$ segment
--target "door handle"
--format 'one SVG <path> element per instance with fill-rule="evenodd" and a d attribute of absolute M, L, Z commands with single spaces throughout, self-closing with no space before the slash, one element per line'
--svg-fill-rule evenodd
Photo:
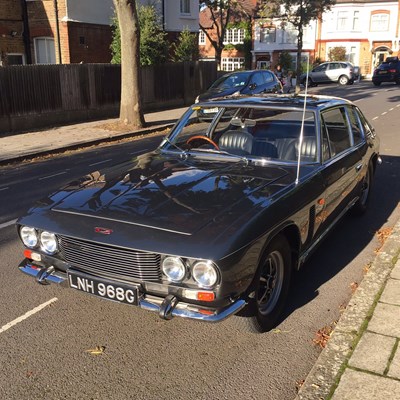
<path fill-rule="evenodd" d="M 360 171 L 362 168 L 363 164 L 359 164 L 354 168 L 356 168 L 356 172 L 360 172 Z"/>

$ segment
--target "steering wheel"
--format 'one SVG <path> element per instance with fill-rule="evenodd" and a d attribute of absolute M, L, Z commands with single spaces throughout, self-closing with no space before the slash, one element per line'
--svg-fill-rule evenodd
<path fill-rule="evenodd" d="M 219 151 L 220 150 L 218 145 L 211 139 L 205 136 L 199 135 L 195 135 L 197 136 L 193 136 L 187 140 L 186 144 L 190 144 L 192 141 L 200 139 L 205 141 L 213 145 L 215 149 Z"/>

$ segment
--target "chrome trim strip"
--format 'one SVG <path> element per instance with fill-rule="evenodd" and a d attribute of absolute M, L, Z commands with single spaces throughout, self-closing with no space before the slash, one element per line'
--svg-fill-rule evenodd
<path fill-rule="evenodd" d="M 201 306 L 180 302 L 179 301 L 173 309 L 169 311 L 173 317 L 179 317 L 193 319 L 213 323 L 222 321 L 241 310 L 246 304 L 245 300 L 239 299 L 221 310 L 216 310 L 215 314 L 208 315 L 200 312 L 202 308 Z M 161 307 L 165 299 L 153 296 L 146 295 L 139 299 L 139 307 L 149 311 L 160 313 Z M 62 287 L 68 287 L 67 278 L 67 274 L 62 272 L 54 271 L 49 274 L 45 274 L 44 280 L 48 283 L 54 283 L 59 285 Z M 20 271 L 32 277 L 36 278 L 45 269 L 37 270 L 30 262 L 23 261 L 19 267 Z"/>

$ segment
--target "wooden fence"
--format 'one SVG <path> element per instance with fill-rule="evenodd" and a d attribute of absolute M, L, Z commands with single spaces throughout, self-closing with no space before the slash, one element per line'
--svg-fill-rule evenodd
<path fill-rule="evenodd" d="M 37 65 L 0 67 L 0 135 L 3 136 L 9 133 L 24 130 L 30 130 L 43 127 L 118 116 L 119 110 L 121 79 L 121 70 L 119 65 L 105 64 L 68 64 L 64 65 Z M 196 96 L 203 91 L 216 79 L 217 73 L 216 62 L 188 62 L 142 67 L 142 99 L 145 112 L 187 105 L 193 102 Z"/>

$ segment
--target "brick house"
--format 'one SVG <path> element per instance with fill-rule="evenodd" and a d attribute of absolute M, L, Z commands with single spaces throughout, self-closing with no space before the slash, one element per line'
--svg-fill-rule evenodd
<path fill-rule="evenodd" d="M 0 65 L 23 64 L 27 63 L 42 64 L 65 63 L 108 63 L 111 59 L 110 45 L 112 38 L 111 22 L 114 15 L 113 0 L 0 0 Z M 179 33 L 186 27 L 193 32 L 198 32 L 198 0 L 160 0 L 157 4 L 152 0 L 138 0 L 143 5 L 155 4 L 159 11 L 163 26 L 170 40 L 175 40 Z"/>
<path fill-rule="evenodd" d="M 17 64 L 22 64 L 26 63 L 26 55 L 24 40 L 24 22 L 22 8 L 20 2 L 13 0 L 0 0 L 0 65 Z"/>
<path fill-rule="evenodd" d="M 245 28 L 240 24 L 241 20 L 233 15 L 232 16 L 232 21 L 228 24 L 228 28 L 225 33 L 224 42 L 225 47 L 221 55 L 221 64 L 220 68 L 225 71 L 231 71 L 242 68 L 244 67 L 245 59 L 245 55 L 242 48 L 244 43 L 245 33 Z M 210 41 L 207 37 L 203 30 L 200 29 L 199 34 L 199 45 L 200 59 L 203 61 L 215 61 L 215 50 Z M 216 28 L 211 16 L 211 13 L 208 7 L 204 7 L 200 10 L 199 17 L 199 22 L 209 33 L 213 39 L 217 37 Z M 240 6 L 244 12 L 252 22 L 256 10 L 257 0 L 240 0 Z"/>

